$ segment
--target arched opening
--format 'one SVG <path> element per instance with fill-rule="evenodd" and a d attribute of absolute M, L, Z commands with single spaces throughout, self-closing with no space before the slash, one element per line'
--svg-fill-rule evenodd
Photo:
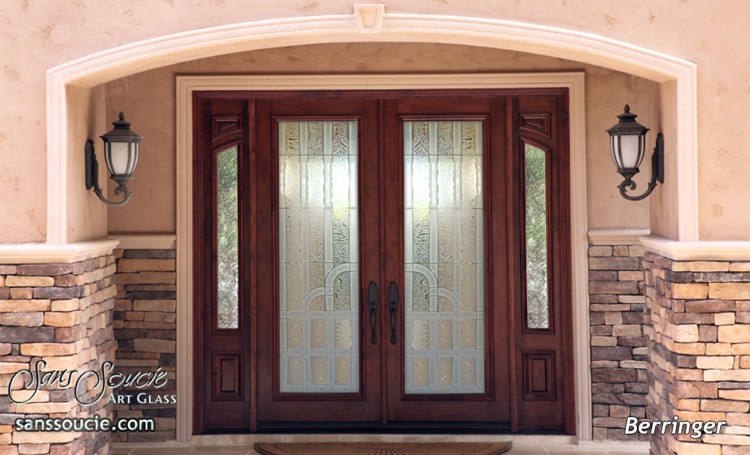
<path fill-rule="evenodd" d="M 78 151 L 69 139 L 73 122 L 69 116 L 69 93 L 78 87 L 87 88 L 152 68 L 217 55 L 265 48 L 333 42 L 417 42 L 444 43 L 511 50 L 558 57 L 613 69 L 650 79 L 660 84 L 663 98 L 662 114 L 664 121 L 666 136 L 671 137 L 680 153 L 671 164 L 675 182 L 652 205 L 652 211 L 668 206 L 672 216 L 652 221 L 652 229 L 668 237 L 689 240 L 697 237 L 695 149 L 694 67 L 689 63 L 602 38 L 564 30 L 499 21 L 407 15 L 386 14 L 382 17 L 383 25 L 378 33 L 363 33 L 351 15 L 252 23 L 208 29 L 132 44 L 52 69 L 48 75 L 49 149 L 48 162 L 48 244 L 66 244 L 71 239 L 65 230 L 72 218 L 67 178 L 72 158 Z M 183 404 L 178 415 L 178 440 L 187 439 L 187 410 Z M 579 415 L 579 438 L 589 439 L 590 416 Z M 447 18 L 453 27 L 450 36 L 445 35 Z M 573 209 L 573 216 L 586 217 L 586 212 Z M 585 195 L 585 185 L 579 189 Z M 185 382 L 185 369 L 181 377 Z"/>

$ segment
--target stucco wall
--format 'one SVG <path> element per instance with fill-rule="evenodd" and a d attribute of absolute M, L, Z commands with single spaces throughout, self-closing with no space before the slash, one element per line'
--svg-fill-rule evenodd
<path fill-rule="evenodd" d="M 643 228 L 649 225 L 649 201 L 633 203 L 620 198 L 616 185 L 620 182 L 608 152 L 608 137 L 604 130 L 614 124 L 625 103 L 630 103 L 642 123 L 658 131 L 659 88 L 655 82 L 606 69 L 564 60 L 523 53 L 464 46 L 423 43 L 337 43 L 262 50 L 203 59 L 144 72 L 110 82 L 106 86 L 107 117 L 115 118 L 119 111 L 125 111 L 134 123 L 132 127 L 145 137 L 142 147 L 141 165 L 131 187 L 138 194 L 127 207 L 109 210 L 109 230 L 116 233 L 147 232 L 175 232 L 175 164 L 174 159 L 175 135 L 175 76 L 187 74 L 278 74 L 462 72 L 586 71 L 586 109 L 589 223 L 592 228 Z M 644 185 L 649 172 L 644 172 L 637 180 Z"/>
<path fill-rule="evenodd" d="M 83 0 L 73 3 L 19 1 L 5 4 L 0 12 L 0 67 L 0 96 L 4 106 L 0 113 L 0 206 L 5 215 L 0 226 L 0 242 L 27 242 L 44 241 L 46 232 L 45 141 L 46 116 L 45 99 L 45 71 L 49 68 L 118 46 L 173 33 L 217 25 L 277 18 L 315 16 L 330 14 L 351 14 L 351 1 L 288 0 L 272 3 L 244 0 L 160 2 L 137 0 L 126 3 Z M 395 0 L 387 2 L 387 12 L 454 15 L 511 20 L 584 31 L 696 62 L 698 71 L 700 201 L 700 233 L 703 240 L 750 239 L 747 227 L 750 216 L 745 209 L 745 180 L 750 158 L 745 152 L 750 144 L 750 136 L 745 134 L 745 120 L 750 92 L 743 69 L 748 67 L 750 56 L 744 49 L 747 32 L 747 3 L 742 0 L 725 0 L 720 7 L 709 1 L 639 0 L 634 2 L 571 0 L 552 2 L 518 2 L 513 0 L 445 2 Z M 676 153 L 667 143 L 667 153 Z M 95 236 L 97 228 L 85 234 Z"/>

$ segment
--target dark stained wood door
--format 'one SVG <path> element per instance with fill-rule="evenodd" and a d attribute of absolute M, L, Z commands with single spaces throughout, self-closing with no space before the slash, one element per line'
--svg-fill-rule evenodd
<path fill-rule="evenodd" d="M 300 429 L 368 429 L 502 431 L 539 430 L 573 433 L 575 427 L 572 391 L 568 208 L 567 93 L 563 90 L 509 91 L 468 91 L 240 93 L 201 93 L 196 95 L 194 204 L 196 357 L 195 433 Z M 236 271 L 227 252 L 227 212 L 236 218 Z M 237 204 L 236 214 L 222 207 Z M 225 288 L 236 281 L 234 295 Z M 236 178 L 236 189 L 224 182 Z M 235 165 L 236 176 L 225 169 Z"/>

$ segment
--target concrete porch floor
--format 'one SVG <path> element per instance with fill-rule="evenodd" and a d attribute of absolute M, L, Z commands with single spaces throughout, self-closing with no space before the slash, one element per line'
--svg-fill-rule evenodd
<path fill-rule="evenodd" d="M 190 454 L 213 455 L 217 454 L 256 455 L 252 445 L 256 442 L 269 442 L 273 441 L 290 442 L 370 441 L 393 442 L 438 442 L 447 440 L 460 442 L 513 441 L 513 447 L 508 455 L 645 455 L 649 453 L 649 444 L 644 442 L 587 442 L 577 443 L 573 437 L 563 436 L 494 435 L 490 436 L 463 435 L 326 435 L 218 435 L 214 436 L 194 436 L 191 445 L 179 445 L 175 443 L 149 444 L 115 444 L 112 454 L 117 455 L 179 455 Z"/>

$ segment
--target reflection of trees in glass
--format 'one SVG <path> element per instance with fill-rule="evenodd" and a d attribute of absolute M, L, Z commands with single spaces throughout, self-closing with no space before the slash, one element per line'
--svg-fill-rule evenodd
<path fill-rule="evenodd" d="M 544 151 L 526 144 L 525 151 L 525 160 L 526 258 L 527 303 L 528 323 L 528 328 L 548 328 L 548 267 L 546 191 L 546 155 Z"/>
<path fill-rule="evenodd" d="M 238 328 L 238 270 L 239 266 L 238 253 L 238 188 L 237 165 L 237 146 L 218 153 L 216 162 L 217 184 L 217 257 L 218 305 L 218 328 L 223 329 Z"/>

